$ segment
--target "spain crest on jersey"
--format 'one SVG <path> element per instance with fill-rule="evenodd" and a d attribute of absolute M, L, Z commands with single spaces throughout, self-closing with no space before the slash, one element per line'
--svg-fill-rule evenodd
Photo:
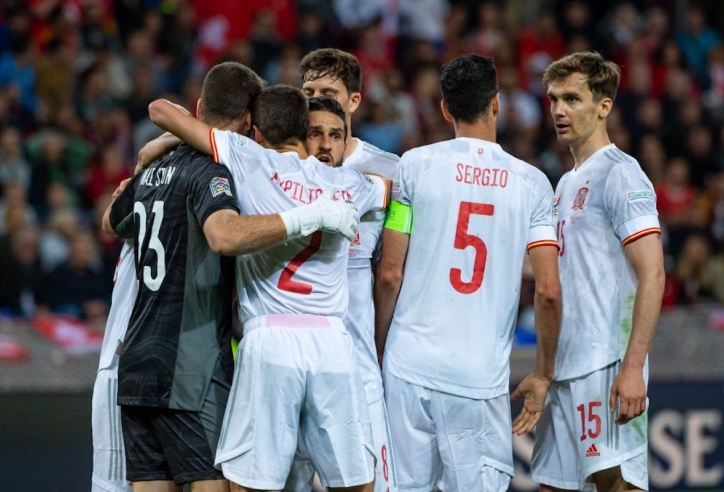
<path fill-rule="evenodd" d="M 573 204 L 572 209 L 575 210 L 582 210 L 584 205 L 587 194 L 589 190 L 586 186 L 579 189 Z"/>
<path fill-rule="evenodd" d="M 361 239 L 359 231 L 357 231 L 353 240 L 350 245 L 351 246 L 357 246 L 361 245 Z"/>
<path fill-rule="evenodd" d="M 222 194 L 225 194 L 232 197 L 229 181 L 228 179 L 220 177 L 214 177 L 210 182 L 210 189 L 213 197 L 216 197 Z"/>

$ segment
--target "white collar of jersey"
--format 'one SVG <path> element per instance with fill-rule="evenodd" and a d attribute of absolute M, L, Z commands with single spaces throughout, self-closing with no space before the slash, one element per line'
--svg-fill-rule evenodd
<path fill-rule="evenodd" d="M 580 170 L 586 163 L 593 162 L 596 157 L 607 150 L 611 149 L 616 148 L 615 144 L 611 143 L 602 147 L 589 156 L 585 161 L 578 166 L 573 168 L 573 172 L 580 172 Z"/>
<path fill-rule="evenodd" d="M 361 156 L 363 152 L 364 141 L 356 137 L 352 138 L 358 143 L 355 149 L 348 157 L 343 160 L 342 166 L 346 166 L 349 162 L 353 162 Z"/>
<path fill-rule="evenodd" d="M 453 140 L 460 140 L 470 142 L 472 142 L 478 145 L 497 147 L 495 148 L 501 148 L 499 144 L 498 143 L 487 140 L 480 139 L 471 137 L 457 137 Z"/>

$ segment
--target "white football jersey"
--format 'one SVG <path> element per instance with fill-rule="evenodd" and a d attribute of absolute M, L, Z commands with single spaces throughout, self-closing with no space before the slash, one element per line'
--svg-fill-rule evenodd
<path fill-rule="evenodd" d="M 120 342 L 124 340 L 132 310 L 137 296 L 138 286 L 132 243 L 126 242 L 123 246 L 119 256 L 114 275 L 114 285 L 112 293 L 112 300 L 109 312 L 100 355 L 99 370 L 108 369 L 117 369 L 118 361 L 117 349 Z"/>
<path fill-rule="evenodd" d="M 550 183 L 541 171 L 508 154 L 496 143 L 470 138 L 458 138 L 408 151 L 402 156 L 393 191 L 393 199 L 412 206 L 413 222 L 401 289 L 388 338 L 384 362 L 393 375 L 414 384 L 440 391 L 470 398 L 484 399 L 497 397 L 508 392 L 509 378 L 509 360 L 518 308 L 523 260 L 527 249 L 541 245 L 557 245 L 551 209 L 553 193 Z"/>
<path fill-rule="evenodd" d="M 374 211 L 362 217 L 357 235 L 351 244 L 349 254 L 348 277 L 350 289 L 349 294 L 349 307 L 343 319 L 346 327 L 354 341 L 366 394 L 371 403 L 383 397 L 382 381 L 374 339 L 374 320 L 373 283 L 372 260 L 378 256 L 381 233 L 386 215 L 385 211 Z M 385 152 L 370 144 L 356 138 L 357 146 L 351 155 L 344 161 L 343 166 L 367 173 L 373 173 L 393 180 L 399 161 L 399 156 Z"/>
<path fill-rule="evenodd" d="M 635 160 L 611 144 L 597 151 L 576 170 L 569 171 L 561 178 L 555 193 L 553 214 L 556 218 L 560 245 L 559 266 L 563 299 L 563 316 L 555 366 L 555 380 L 563 380 L 578 377 L 602 368 L 622 358 L 627 347 L 632 325 L 633 306 L 637 287 L 637 280 L 625 257 L 624 245 L 649 233 L 660 233 L 655 194 L 651 183 Z"/>
<path fill-rule="evenodd" d="M 255 254 L 237 257 L 237 278 L 242 322 L 259 316 L 277 314 L 312 314 L 341 317 L 347 309 L 348 302 L 347 271 L 349 243 L 342 235 L 324 234 L 318 231 L 307 237 L 290 240 L 286 243 Z M 233 132 L 213 130 L 211 135 L 214 160 L 223 164 L 230 170 L 234 179 L 242 215 L 274 214 L 313 202 L 327 188 L 337 188 L 337 198 L 354 202 L 360 214 L 386 208 L 386 187 L 382 179 L 365 176 L 353 169 L 332 169 L 313 157 L 303 160 L 294 152 L 280 153 L 260 146 L 252 140 Z"/>

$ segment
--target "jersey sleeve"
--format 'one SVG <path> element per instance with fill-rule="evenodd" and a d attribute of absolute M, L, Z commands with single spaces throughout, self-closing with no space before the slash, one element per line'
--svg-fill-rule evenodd
<path fill-rule="evenodd" d="M 547 179 L 542 174 L 535 182 L 535 189 L 536 197 L 532 209 L 528 238 L 527 250 L 540 246 L 552 246 L 559 247 L 556 235 L 555 222 L 553 210 L 554 206 L 554 196 L 552 188 Z"/>
<path fill-rule="evenodd" d="M 222 166 L 215 165 L 208 161 L 205 165 L 199 166 L 202 168 L 198 176 L 192 181 L 191 190 L 191 198 L 195 213 L 199 223 L 202 227 L 209 216 L 215 212 L 221 210 L 231 210 L 239 212 L 238 201 L 234 193 L 234 184 L 232 176 L 229 170 Z"/>
<path fill-rule="evenodd" d="M 607 180 L 604 198 L 606 206 L 612 222 L 613 228 L 624 246 L 646 235 L 656 233 L 660 234 L 660 228 L 656 206 L 656 196 L 651 183 L 637 164 L 627 164 L 618 165 L 612 169 Z"/>
<path fill-rule="evenodd" d="M 109 218 L 111 225 L 118 236 L 124 239 L 133 239 L 135 233 L 133 212 L 135 200 L 135 192 L 139 178 L 143 173 L 139 173 L 130 181 L 125 189 L 114 201 L 111 207 Z"/>
<path fill-rule="evenodd" d="M 241 184 L 253 170 L 257 168 L 264 157 L 265 149 L 249 138 L 234 132 L 220 130 L 212 128 L 209 135 L 212 151 L 212 158 L 215 163 L 223 165 L 229 169 L 237 182 Z"/>
<path fill-rule="evenodd" d="M 406 152 L 401 158 L 396 168 L 392 186 L 391 199 L 404 205 L 411 205 L 413 184 L 411 175 L 410 157 L 410 153 Z"/>
<path fill-rule="evenodd" d="M 352 200 L 355 204 L 359 212 L 360 216 L 370 211 L 378 211 L 386 208 L 388 200 L 387 187 L 383 178 L 372 175 L 364 175 L 355 169 L 343 168 L 335 171 L 345 173 L 346 188 L 352 196 Z"/>

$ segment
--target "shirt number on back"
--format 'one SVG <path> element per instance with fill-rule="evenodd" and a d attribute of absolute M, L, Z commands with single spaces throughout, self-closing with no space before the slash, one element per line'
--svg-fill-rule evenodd
<path fill-rule="evenodd" d="M 476 292 L 481 286 L 483 282 L 487 257 L 487 248 L 484 242 L 480 237 L 468 233 L 468 227 L 471 215 L 475 214 L 477 215 L 492 216 L 494 213 L 494 205 L 469 202 L 461 202 L 459 212 L 454 243 L 454 248 L 462 250 L 472 246 L 475 250 L 475 256 L 471 280 L 465 283 L 462 279 L 462 270 L 458 268 L 451 268 L 449 276 L 451 284 L 458 292 L 464 294 L 470 294 Z"/>
<path fill-rule="evenodd" d="M 307 295 L 312 294 L 313 286 L 309 284 L 293 280 L 292 277 L 305 261 L 309 260 L 321 247 L 322 237 L 322 231 L 316 231 L 310 237 L 310 244 L 296 255 L 287 265 L 283 270 L 281 274 L 277 285 L 278 289 L 299 294 Z"/>
<path fill-rule="evenodd" d="M 148 248 L 155 251 L 157 263 L 156 268 L 156 276 L 154 277 L 150 266 L 143 266 L 143 282 L 151 291 L 158 291 L 162 283 L 166 272 L 165 257 L 165 250 L 158 236 L 164 216 L 164 201 L 154 201 L 152 206 L 153 220 L 151 228 L 151 233 L 148 244 Z M 142 250 L 146 234 L 147 220 L 147 214 L 143 203 L 139 202 L 134 202 L 134 212 L 137 216 L 137 222 L 139 226 L 138 233 L 138 263 L 140 266 Z"/>

